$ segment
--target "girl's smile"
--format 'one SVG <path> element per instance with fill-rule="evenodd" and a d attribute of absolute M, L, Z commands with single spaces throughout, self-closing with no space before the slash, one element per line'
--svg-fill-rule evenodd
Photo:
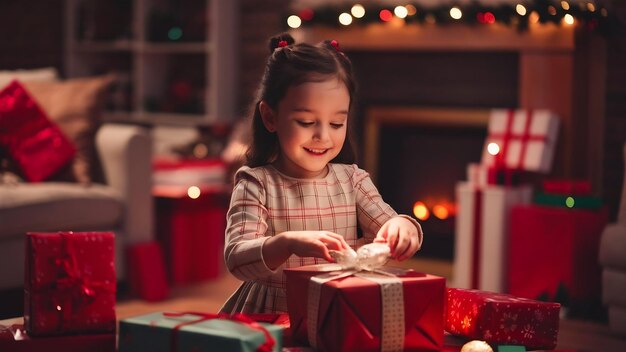
<path fill-rule="evenodd" d="M 280 101 L 276 110 L 271 109 L 265 102 L 261 102 L 260 109 L 265 127 L 271 132 L 276 132 L 279 142 L 280 150 L 273 166 L 288 176 L 299 178 L 313 178 L 324 177 L 326 172 L 326 165 L 340 153 L 346 138 L 348 112 L 350 103 L 349 93 L 345 85 L 333 76 L 326 80 L 318 82 L 309 82 L 290 87 L 287 91 L 285 97 Z"/>

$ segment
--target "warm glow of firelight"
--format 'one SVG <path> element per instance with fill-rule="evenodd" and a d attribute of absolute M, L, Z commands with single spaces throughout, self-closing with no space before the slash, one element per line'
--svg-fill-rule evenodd
<path fill-rule="evenodd" d="M 414 203 L 413 210 L 415 217 L 422 221 L 428 219 L 430 215 L 430 213 L 428 209 L 424 203 L 420 201 L 418 201 Z"/>
<path fill-rule="evenodd" d="M 449 211 L 446 206 L 442 205 L 435 205 L 433 208 L 433 215 L 439 219 L 442 220 L 444 220 L 448 218 L 450 214 L 449 215 Z"/>

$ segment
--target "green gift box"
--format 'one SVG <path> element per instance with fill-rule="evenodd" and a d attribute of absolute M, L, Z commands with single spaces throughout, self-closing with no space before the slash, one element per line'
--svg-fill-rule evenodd
<path fill-rule="evenodd" d="M 573 196 L 559 194 L 537 193 L 534 197 L 534 203 L 541 205 L 562 207 L 582 209 L 590 209 L 594 210 L 603 207 L 603 202 L 601 198 L 593 196 L 571 195 Z"/>
<path fill-rule="evenodd" d="M 280 352 L 282 348 L 282 342 L 283 326 L 256 322 L 242 315 L 231 316 L 191 312 L 172 313 L 166 312 L 156 312 L 148 314 L 121 320 L 119 327 L 119 352 L 141 352 L 145 351 L 160 352 L 178 352 L 211 350 L 216 351 L 241 351 L 245 352 L 266 351 L 275 351 Z M 271 343 L 273 339 L 273 345 L 270 350 Z"/>

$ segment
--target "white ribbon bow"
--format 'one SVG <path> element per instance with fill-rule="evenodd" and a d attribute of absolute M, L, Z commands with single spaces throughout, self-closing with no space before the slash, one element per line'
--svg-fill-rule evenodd
<path fill-rule="evenodd" d="M 380 285 L 381 293 L 382 320 L 381 343 L 381 351 L 403 351 L 405 329 L 404 318 L 404 311 L 403 288 L 401 280 L 394 274 L 380 269 L 387 262 L 390 256 L 390 250 L 387 244 L 373 243 L 363 246 L 356 251 L 350 249 L 343 252 L 331 251 L 331 255 L 339 266 L 335 265 L 323 266 L 325 270 L 331 271 L 323 274 L 311 277 L 309 284 L 308 297 L 307 328 L 309 344 L 317 349 L 317 326 L 321 287 L 326 282 L 350 276 L 355 276 L 375 282 Z M 337 268 L 343 271 L 336 272 Z"/>

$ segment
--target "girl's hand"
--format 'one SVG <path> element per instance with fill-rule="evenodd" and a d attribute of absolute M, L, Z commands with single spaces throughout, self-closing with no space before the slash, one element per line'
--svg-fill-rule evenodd
<path fill-rule="evenodd" d="M 392 258 L 401 261 L 411 257 L 420 249 L 419 236 L 418 231 L 414 224 L 407 219 L 398 216 L 390 219 L 381 227 L 376 236 L 373 242 L 382 243 L 387 243 L 390 248 Z"/>
<path fill-rule="evenodd" d="M 294 231 L 282 233 L 288 240 L 288 248 L 289 252 L 301 257 L 315 257 L 322 258 L 330 262 L 334 261 L 330 255 L 329 250 L 335 250 L 342 251 L 348 249 L 350 247 L 342 236 L 338 234 L 326 231 Z"/>

